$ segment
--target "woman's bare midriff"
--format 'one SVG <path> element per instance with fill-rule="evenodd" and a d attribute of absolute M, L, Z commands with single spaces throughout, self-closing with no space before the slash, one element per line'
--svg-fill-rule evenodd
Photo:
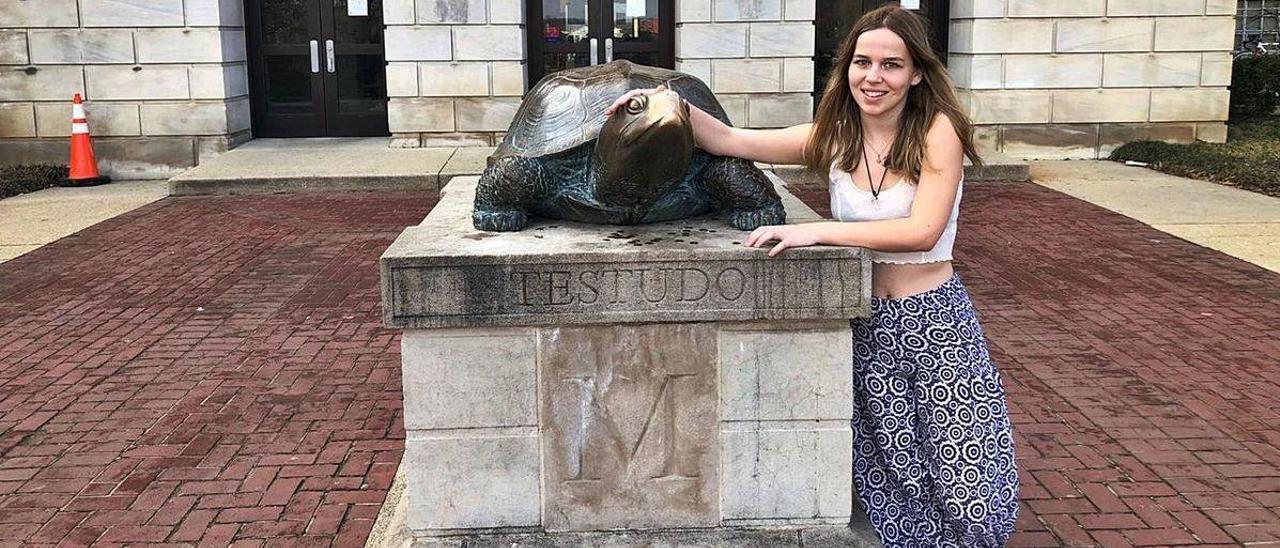
<path fill-rule="evenodd" d="M 940 286 L 950 278 L 953 272 L 952 264 L 950 261 L 916 264 L 873 263 L 872 280 L 872 296 L 887 299 L 896 299 L 927 292 Z"/>

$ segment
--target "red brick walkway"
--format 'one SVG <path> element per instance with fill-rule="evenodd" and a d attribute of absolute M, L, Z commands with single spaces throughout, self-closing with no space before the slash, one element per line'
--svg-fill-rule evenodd
<path fill-rule="evenodd" d="M 424 194 L 384 192 L 235 198 L 167 199 L 0 265 L 0 544 L 174 543 L 360 545 L 368 534 L 403 450 L 397 335 L 380 327 L 376 258 L 401 228 L 420 219 L 431 205 Z M 1280 386 L 1280 340 L 1280 276 L 1152 230 L 1143 225 L 1033 184 L 973 185 L 967 190 L 958 258 L 1001 366 L 1015 415 L 1025 503 L 1015 546 L 1157 545 L 1280 541 Z"/>

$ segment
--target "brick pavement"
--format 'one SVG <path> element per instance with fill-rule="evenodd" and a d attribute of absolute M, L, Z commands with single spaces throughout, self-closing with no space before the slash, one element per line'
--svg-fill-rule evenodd
<path fill-rule="evenodd" d="M 425 193 L 383 193 L 166 199 L 0 265 L 0 544 L 174 543 L 359 545 L 365 539 L 392 478 L 404 444 L 400 417 L 398 336 L 380 327 L 376 258 L 400 228 L 421 218 L 431 203 Z M 956 258 L 981 314 L 1012 403 L 1025 501 L 1014 546 L 1228 544 L 1280 541 L 1280 408 L 1275 370 L 1280 366 L 1280 275 L 1173 238 L 1086 203 L 1031 184 L 969 186 Z M 825 194 L 802 191 L 809 202 L 821 207 Z"/>

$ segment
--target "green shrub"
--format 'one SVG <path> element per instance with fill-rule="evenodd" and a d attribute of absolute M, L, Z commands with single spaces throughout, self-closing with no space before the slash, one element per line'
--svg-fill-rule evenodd
<path fill-rule="evenodd" d="M 1234 61 L 1232 71 L 1230 95 L 1230 116 L 1233 120 L 1259 116 L 1267 116 L 1273 114 L 1280 103 L 1280 55 L 1266 55 L 1255 57 L 1244 57 Z"/>
<path fill-rule="evenodd" d="M 1175 175 L 1221 182 L 1230 183 L 1245 189 L 1280 197 L 1280 140 L 1259 139 L 1230 142 L 1226 144 L 1198 142 L 1187 144 L 1172 144 L 1156 141 L 1137 141 L 1125 144 L 1114 151 L 1109 158 L 1119 161 L 1130 160 L 1148 163 L 1154 169 Z"/>
<path fill-rule="evenodd" d="M 39 164 L 31 164 L 27 165 L 18 165 L 0 166 L 0 199 L 57 185 L 60 180 L 66 178 L 68 174 L 68 168 L 64 166 L 59 166 Z"/>

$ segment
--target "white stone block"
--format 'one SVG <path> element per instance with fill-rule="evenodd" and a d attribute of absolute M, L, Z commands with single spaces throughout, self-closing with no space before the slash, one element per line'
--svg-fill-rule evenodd
<path fill-rule="evenodd" d="M 453 100 L 445 98 L 407 99 L 393 98 L 388 101 L 388 119 L 390 131 L 394 133 L 455 131 L 455 126 Z"/>
<path fill-rule="evenodd" d="M 90 66 L 83 68 L 89 97 L 95 100 L 182 99 L 190 98 L 188 68 L 184 66 L 167 66 L 153 65 L 123 66 L 114 65 L 110 66 Z"/>
<path fill-rule="evenodd" d="M 790 21 L 795 21 L 799 20 L 812 21 L 815 19 L 816 4 L 815 0 L 784 0 L 784 19 Z"/>
<path fill-rule="evenodd" d="M 221 99 L 241 97 L 249 95 L 247 68 L 243 63 L 234 65 L 193 65 L 190 70 L 190 81 L 191 95 L 193 99 Z"/>
<path fill-rule="evenodd" d="M 185 0 L 186 25 L 191 27 L 204 26 L 227 27 L 244 27 L 243 6 L 243 0 Z"/>
<path fill-rule="evenodd" d="M 23 138 L 36 136 L 36 120 L 32 103 L 0 103 L 0 138 Z M 67 128 L 69 134 L 69 122 Z"/>
<path fill-rule="evenodd" d="M 74 94 L 83 92 L 85 82 L 81 66 L 41 66 L 30 69 L 22 69 L 15 67 L 5 67 L 0 70 L 0 96 L 6 101 L 21 101 L 42 100 L 69 101 Z"/>
<path fill-rule="evenodd" d="M 522 0 L 489 0 L 489 24 L 494 25 L 504 24 L 519 25 L 524 23 L 524 5 Z"/>
<path fill-rule="evenodd" d="M 1098 157 L 1098 124 L 1083 124 L 1081 125 L 1021 125 L 1005 126 L 1003 133 L 1003 153 L 1010 157 L 1029 159 L 1093 159 Z"/>
<path fill-rule="evenodd" d="M 1103 87 L 1153 87 L 1196 86 L 1200 78 L 1201 58 L 1199 53 L 1136 53 L 1132 54 L 1105 54 L 1105 65 L 1103 81 Z"/>
<path fill-rule="evenodd" d="M 973 89 L 1001 89 L 1004 59 L 1001 55 L 973 55 L 953 54 L 948 56 L 948 69 L 955 85 L 962 88 Z"/>
<path fill-rule="evenodd" d="M 141 29 L 136 31 L 138 63 L 212 63 L 246 61 L 246 46 L 244 31 L 207 28 L 197 29 Z"/>
<path fill-rule="evenodd" d="M 526 73 L 524 65 L 517 62 L 495 62 L 490 64 L 491 74 L 490 78 L 492 87 L 491 92 L 493 96 L 522 96 L 525 90 Z"/>
<path fill-rule="evenodd" d="M 712 60 L 681 60 L 676 62 L 676 70 L 682 72 L 689 74 L 703 81 L 708 87 L 712 86 Z"/>
<path fill-rule="evenodd" d="M 533 527 L 541 524 L 541 488 L 539 443 L 536 431 L 520 435 L 496 435 L 478 431 L 472 437 L 432 438 L 419 437 L 411 431 L 405 445 L 404 466 L 407 472 L 407 525 L 411 530 L 513 527 Z"/>
<path fill-rule="evenodd" d="M 731 60 L 716 60 L 712 62 L 712 68 L 713 92 L 722 93 L 740 93 L 777 92 L 781 91 L 781 70 L 782 64 L 780 59 L 735 59 Z"/>
<path fill-rule="evenodd" d="M 976 19 L 965 21 L 960 21 L 952 25 L 949 41 L 951 51 L 957 53 L 1046 53 L 1052 52 L 1053 20 L 1045 19 Z"/>
<path fill-rule="evenodd" d="M 1217 15 L 1224 15 L 1235 16 L 1237 13 L 1237 0 L 1207 0 L 1205 10 L 1205 14 L 1210 16 Z"/>
<path fill-rule="evenodd" d="M 486 97 L 484 98 L 464 98 L 456 99 L 455 103 L 458 131 L 507 131 L 521 101 L 518 97 Z"/>
<path fill-rule="evenodd" d="M 387 61 L 427 61 L 442 60 L 446 61 L 452 59 L 452 36 L 448 26 L 396 27 L 387 27 L 384 31 L 385 56 Z"/>
<path fill-rule="evenodd" d="M 84 27 L 159 27 L 168 26 L 179 27 L 184 26 L 183 0 L 80 0 L 81 18 Z"/>
<path fill-rule="evenodd" d="M 1107 0 L 1074 0 L 1070 1 L 1054 0 L 1016 0 L 1009 3 L 1007 10 L 1008 17 L 1099 17 L 1105 15 L 1107 7 Z"/>
<path fill-rule="evenodd" d="M 511 60 L 518 61 L 524 58 L 525 37 L 518 26 L 505 25 L 501 26 L 453 26 L 453 33 L 455 60 Z"/>
<path fill-rule="evenodd" d="M 676 57 L 683 59 L 704 58 L 744 58 L 747 54 L 747 44 L 748 24 L 687 24 L 677 29 L 675 49 Z"/>
<path fill-rule="evenodd" d="M 537 426 L 537 365 L 536 338 L 532 329 L 503 329 L 406 330 L 402 339 L 402 366 L 404 393 L 404 422 L 406 430 L 420 430 L 495 427 Z"/>
<path fill-rule="evenodd" d="M 420 95 L 448 97 L 455 96 L 489 96 L 489 81 L 488 64 L 481 62 L 462 63 L 450 62 L 437 62 L 435 63 L 420 63 L 419 68 L 420 81 L 419 85 Z"/>
<path fill-rule="evenodd" d="M 1004 83 L 1005 57 L 998 55 L 953 55 L 962 70 L 968 74 L 970 90 L 998 90 Z"/>
<path fill-rule="evenodd" d="M 1155 122 L 1182 121 L 1223 121 L 1227 119 L 1230 95 L 1228 89 L 1152 89 L 1151 94 L 1151 112 L 1150 121 Z"/>
<path fill-rule="evenodd" d="M 1042 123 L 1048 122 L 1050 118 L 1051 93 L 1046 90 L 1022 90 L 1014 91 L 988 90 L 965 91 L 959 95 L 975 123 L 995 124 Z"/>
<path fill-rule="evenodd" d="M 712 20 L 712 0 L 684 0 L 677 3 L 677 23 L 685 23 L 708 22 Z"/>
<path fill-rule="evenodd" d="M 412 25 L 416 23 L 415 0 L 382 0 L 383 18 L 384 25 Z"/>
<path fill-rule="evenodd" d="M 809 427 L 812 423 L 784 423 L 772 428 L 751 429 L 747 425 L 722 423 L 724 429 L 747 426 L 747 429 L 721 431 L 721 519 L 809 518 L 849 519 L 852 507 L 852 436 L 847 418 L 843 421 L 821 421 L 822 427 Z"/>
<path fill-rule="evenodd" d="M 813 98 L 810 93 L 793 94 L 750 95 L 748 101 L 748 108 L 747 127 L 758 128 L 786 127 L 812 121 L 813 105 Z"/>
<path fill-rule="evenodd" d="M 1217 122 L 1210 123 L 1196 124 L 1196 140 L 1215 143 L 1223 143 L 1227 141 L 1228 129 L 1225 123 Z"/>
<path fill-rule="evenodd" d="M 1233 17 L 1219 16 L 1217 17 L 1165 17 L 1157 18 L 1155 24 L 1155 51 L 1230 51 L 1234 45 L 1236 23 Z"/>
<path fill-rule="evenodd" d="M 27 32 L 19 30 L 0 30 L 0 65 L 26 65 L 31 59 L 27 55 Z"/>
<path fill-rule="evenodd" d="M 783 92 L 812 92 L 814 85 L 814 64 L 811 58 L 788 58 L 783 61 Z"/>
<path fill-rule="evenodd" d="M 94 137 L 107 136 L 141 136 L 139 105 L 131 103 L 108 103 L 93 101 L 84 104 L 91 133 Z M 36 106 L 36 119 L 41 137 L 66 137 L 71 131 L 71 109 L 66 104 L 43 103 Z"/>
<path fill-rule="evenodd" d="M 999 126 L 985 125 L 987 126 L 974 125 L 974 136 L 975 144 L 980 154 L 986 154 L 999 151 L 1000 135 Z"/>
<path fill-rule="evenodd" d="M 754 58 L 767 57 L 812 57 L 814 53 L 814 36 L 815 28 L 812 23 L 803 22 L 801 23 L 751 23 L 749 29 L 749 56 Z"/>
<path fill-rule="evenodd" d="M 1201 76 L 1200 85 L 1210 87 L 1223 87 L 1231 85 L 1232 61 L 1230 52 L 1207 52 L 1202 54 Z"/>
<path fill-rule="evenodd" d="M 979 18 L 997 18 L 1005 16 L 1006 8 L 1006 0 L 951 0 L 950 4 L 949 15 L 952 20 Z"/>
<path fill-rule="evenodd" d="M 1125 0 L 1109 2 L 1106 15 L 1111 16 L 1158 16 L 1181 15 L 1203 15 L 1205 8 L 1205 0 Z"/>
<path fill-rule="evenodd" d="M 389 97 L 415 97 L 419 95 L 418 80 L 418 63 L 404 62 L 392 62 L 387 64 L 386 75 L 387 92 Z"/>
<path fill-rule="evenodd" d="M 1057 21 L 1057 33 L 1056 52 L 1143 52 L 1150 51 L 1154 29 L 1153 18 L 1105 18 L 1103 19 L 1066 19 Z"/>
<path fill-rule="evenodd" d="M 714 20 L 718 22 L 749 21 L 776 21 L 782 19 L 782 5 L 781 0 L 712 0 Z"/>
<path fill-rule="evenodd" d="M 0 28 L 39 28 L 62 27 L 79 27 L 77 0 L 0 0 Z"/>
<path fill-rule="evenodd" d="M 1149 89 L 1106 89 L 1104 90 L 1061 90 L 1053 92 L 1053 108 L 1052 123 L 1125 122 L 1147 122 L 1149 111 Z"/>
<path fill-rule="evenodd" d="M 249 128 L 247 100 L 226 103 L 220 102 L 207 103 L 201 102 L 167 103 L 143 103 L 140 107 L 142 134 L 147 135 L 215 135 L 231 133 Z"/>
<path fill-rule="evenodd" d="M 722 421 L 815 420 L 820 419 L 849 420 L 853 408 L 852 393 L 852 349 L 848 325 L 841 329 L 785 330 L 772 329 L 761 331 L 723 329 L 719 334 L 720 416 Z"/>
<path fill-rule="evenodd" d="M 417 0 L 416 11 L 418 24 L 438 24 L 442 23 L 455 24 L 485 24 L 487 13 L 487 0 Z"/>
<path fill-rule="evenodd" d="M 1089 88 L 1100 87 L 1102 80 L 1103 58 L 1102 54 L 1069 54 L 1065 55 L 1013 55 L 1005 56 L 1004 65 L 1005 88 L 1011 89 L 1030 88 Z"/>
<path fill-rule="evenodd" d="M 715 94 L 730 121 L 734 126 L 741 127 L 746 127 L 748 121 L 747 110 L 747 95 Z"/>
<path fill-rule="evenodd" d="M 133 31 L 121 29 L 85 29 L 43 30 L 31 30 L 29 34 L 31 62 L 35 64 L 83 64 L 106 63 L 134 63 Z"/>

